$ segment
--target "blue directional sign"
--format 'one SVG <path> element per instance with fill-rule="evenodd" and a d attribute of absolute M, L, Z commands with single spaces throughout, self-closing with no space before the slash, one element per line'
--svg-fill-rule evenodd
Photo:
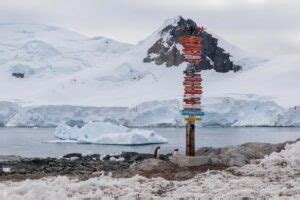
<path fill-rule="evenodd" d="M 203 116 L 206 114 L 204 112 L 196 110 L 182 110 L 181 113 L 182 115 L 191 116 Z"/>

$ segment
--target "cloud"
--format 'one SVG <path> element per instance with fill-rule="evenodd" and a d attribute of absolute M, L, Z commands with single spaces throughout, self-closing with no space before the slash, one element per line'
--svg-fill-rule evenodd
<path fill-rule="evenodd" d="M 243 48 L 258 51 L 284 53 L 292 53 L 300 50 L 300 43 L 299 39 L 300 27 L 300 12 L 296 9 L 300 7 L 299 0 L 198 0 L 145 0 L 141 1 L 135 0 L 64 0 L 8 0 L 0 0 L 0 17 L 1 21 L 17 22 L 38 23 L 61 26 L 90 36 L 100 35 L 126 42 L 132 43 L 136 43 L 149 35 L 162 24 L 165 19 L 180 15 L 191 18 L 198 23 L 207 27 L 231 42 Z"/>

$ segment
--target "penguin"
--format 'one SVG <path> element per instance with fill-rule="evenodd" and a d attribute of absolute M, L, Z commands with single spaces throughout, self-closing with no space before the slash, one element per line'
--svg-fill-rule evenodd
<path fill-rule="evenodd" d="M 154 158 L 159 159 L 160 157 L 160 146 L 159 146 L 155 149 L 154 154 Z"/>
<path fill-rule="evenodd" d="M 173 156 L 175 156 L 179 154 L 178 150 L 179 151 L 178 149 L 174 149 L 173 154 Z"/>

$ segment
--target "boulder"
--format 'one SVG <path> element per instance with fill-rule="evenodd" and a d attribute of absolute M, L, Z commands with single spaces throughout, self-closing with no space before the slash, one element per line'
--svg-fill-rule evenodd
<path fill-rule="evenodd" d="M 132 169 L 140 171 L 147 172 L 161 171 L 168 170 L 173 168 L 172 164 L 169 162 L 158 159 L 150 158 L 152 159 L 147 159 L 142 161 L 142 162 L 136 164 L 131 167 Z"/>
<path fill-rule="evenodd" d="M 199 157 L 207 157 L 208 160 L 209 158 L 209 164 L 214 165 L 237 166 L 242 166 L 250 163 L 252 161 L 250 160 L 261 159 L 265 157 L 263 156 L 269 155 L 273 152 L 277 152 L 281 151 L 284 147 L 286 143 L 273 144 L 265 143 L 261 143 L 255 142 L 257 143 L 248 143 L 236 146 L 232 146 L 221 148 L 204 147 L 197 150 L 196 155 Z"/>

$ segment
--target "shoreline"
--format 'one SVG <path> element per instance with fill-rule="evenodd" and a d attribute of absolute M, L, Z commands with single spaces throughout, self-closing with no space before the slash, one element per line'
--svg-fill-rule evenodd
<path fill-rule="evenodd" d="M 170 161 L 171 154 L 161 155 L 159 159 L 154 159 L 152 154 L 132 152 L 123 152 L 119 154 L 107 155 L 93 154 L 87 155 L 83 155 L 79 153 L 71 153 L 59 158 L 48 157 L 46 158 L 29 158 L 17 156 L 0 156 L 0 181 L 20 181 L 28 179 L 36 179 L 48 177 L 66 176 L 72 178 L 77 178 L 81 180 L 85 180 L 105 174 L 110 174 L 114 177 L 119 178 L 129 178 L 136 175 L 140 175 L 148 178 L 161 177 L 167 180 L 174 180 L 181 181 L 193 178 L 197 174 L 205 172 L 209 170 L 225 170 L 231 167 L 241 167 L 261 159 L 274 152 L 279 152 L 283 150 L 287 144 L 297 143 L 300 139 L 293 141 L 289 141 L 282 143 L 275 144 L 265 143 L 246 143 L 241 145 L 231 146 L 221 148 L 203 147 L 197 150 L 196 155 L 204 158 L 202 165 L 195 167 L 182 167 L 175 164 Z M 4 168 L 9 170 L 9 172 L 3 172 Z"/>
<path fill-rule="evenodd" d="M 187 168 L 180 167 L 172 163 L 163 156 L 159 159 L 152 159 L 153 155 L 143 155 L 136 153 L 127 153 L 127 157 L 120 161 L 113 160 L 99 161 L 97 166 L 102 169 L 100 171 L 84 173 L 83 167 L 88 166 L 93 160 L 81 162 L 82 158 L 76 158 L 76 154 L 70 155 L 66 159 L 71 171 L 73 165 L 79 167 L 75 173 L 65 175 L 61 173 L 51 174 L 39 174 L 30 173 L 16 174 L 12 176 L 1 176 L 0 185 L 0 199 L 98 199 L 102 198 L 107 199 L 300 199 L 300 138 L 299 140 L 274 145 L 263 143 L 249 143 L 231 148 L 223 148 L 217 149 L 207 148 L 199 149 L 198 153 L 203 155 L 210 156 L 210 165 L 204 165 L 194 168 Z M 215 161 L 218 156 L 222 157 L 225 162 L 227 157 L 235 157 L 235 160 L 244 159 L 249 159 L 246 164 L 240 162 L 235 163 L 229 162 L 230 166 L 223 167 L 218 163 L 219 168 L 213 168 L 212 161 Z M 46 160 L 42 159 L 28 162 L 37 165 L 42 163 Z M 120 165 L 129 161 L 131 158 L 132 164 L 126 165 L 123 170 Z M 56 167 L 50 167 L 50 171 Z M 238 163 L 243 166 L 236 166 Z"/>
<path fill-rule="evenodd" d="M 111 175 L 116 178 L 130 178 L 136 175 L 140 175 L 149 178 L 158 177 L 162 177 L 168 180 L 186 180 L 192 178 L 198 173 L 204 172 L 208 170 L 222 170 L 227 168 L 227 166 L 221 166 L 205 165 L 197 167 L 180 167 L 172 163 L 169 159 L 169 155 L 161 155 L 161 159 L 154 159 L 152 154 L 142 154 L 134 152 L 125 152 L 119 155 L 106 156 L 103 158 L 98 154 L 88 155 L 84 156 L 76 153 L 66 155 L 62 158 L 28 158 L 13 156 L 0 156 L 0 167 L 10 168 L 11 172 L 0 172 L 0 181 L 22 181 L 28 179 L 38 179 L 48 177 L 66 176 L 70 178 L 77 178 L 81 180 L 85 180 L 102 175 Z"/>

